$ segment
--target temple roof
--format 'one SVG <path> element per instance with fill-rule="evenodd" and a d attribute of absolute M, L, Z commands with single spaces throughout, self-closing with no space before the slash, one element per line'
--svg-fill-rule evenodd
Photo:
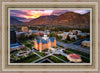
<path fill-rule="evenodd" d="M 70 57 L 74 59 L 80 59 L 80 56 L 76 54 L 69 54 Z"/>
<path fill-rule="evenodd" d="M 45 40 L 44 39 L 40 39 L 36 40 L 39 45 L 40 41 L 41 40 L 41 43 L 44 44 L 49 42 L 49 40 L 52 42 L 54 42 L 54 38 L 52 38 L 50 37 L 49 39 Z"/>

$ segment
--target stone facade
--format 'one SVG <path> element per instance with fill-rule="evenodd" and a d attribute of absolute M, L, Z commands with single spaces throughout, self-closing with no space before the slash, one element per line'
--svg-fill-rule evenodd
<path fill-rule="evenodd" d="M 35 49 L 40 51 L 41 52 L 43 50 L 47 49 L 51 47 L 55 47 L 56 45 L 56 39 L 54 38 L 50 38 L 46 36 L 48 35 L 43 35 L 45 36 L 38 40 L 35 39 L 34 42 L 34 47 Z"/>
<path fill-rule="evenodd" d="M 38 44 L 37 41 L 34 41 L 34 47 L 35 49 L 40 51 L 41 52 L 43 50 L 47 49 L 51 47 L 55 47 L 56 45 L 56 41 L 55 39 L 52 43 L 49 39 L 49 42 L 44 44 L 41 42 Z"/>

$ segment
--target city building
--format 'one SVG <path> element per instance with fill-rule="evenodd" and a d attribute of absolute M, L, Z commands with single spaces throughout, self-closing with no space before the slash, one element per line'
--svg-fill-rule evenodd
<path fill-rule="evenodd" d="M 61 34 L 57 34 L 57 36 L 62 36 L 62 39 L 60 40 L 65 40 L 68 36 L 70 33 L 71 32 L 64 32 Z"/>
<path fill-rule="evenodd" d="M 16 34 L 15 29 L 10 29 L 10 44 L 16 43 Z"/>
<path fill-rule="evenodd" d="M 19 49 L 25 48 L 25 46 L 20 44 L 16 42 L 17 43 L 10 44 L 10 51 L 17 50 L 21 50 Z"/>
<path fill-rule="evenodd" d="M 70 30 L 71 34 L 77 35 L 78 34 L 83 32 L 79 30 L 71 30 L 71 32 Z"/>
<path fill-rule="evenodd" d="M 25 56 L 31 52 L 25 51 L 21 51 L 17 53 L 16 56 Z"/>
<path fill-rule="evenodd" d="M 69 35 L 70 39 L 75 38 L 76 41 L 78 39 L 76 35 L 73 34 L 73 32 L 64 32 L 61 34 L 57 34 L 58 36 L 62 36 L 62 37 L 61 41 L 62 40 L 68 39 L 67 38 Z"/>
<path fill-rule="evenodd" d="M 67 59 L 72 62 L 82 62 L 82 60 L 80 56 L 76 54 L 69 54 L 68 56 L 67 54 Z"/>
<path fill-rule="evenodd" d="M 70 32 L 63 32 L 62 40 L 64 40 L 69 36 Z"/>
<path fill-rule="evenodd" d="M 56 39 L 52 37 L 48 37 L 47 34 L 46 32 L 44 35 L 45 36 L 37 40 L 35 38 L 34 43 L 34 47 L 35 49 L 40 51 L 41 52 L 43 50 L 48 49 L 52 47 L 55 47 L 56 45 Z"/>
<path fill-rule="evenodd" d="M 78 39 L 76 35 L 69 35 L 70 39 L 74 38 L 76 41 Z"/>
<path fill-rule="evenodd" d="M 81 44 L 84 46 L 89 47 L 90 47 L 90 41 L 85 41 L 87 40 L 83 41 L 82 42 Z"/>
<path fill-rule="evenodd" d="M 63 32 L 62 34 L 57 34 L 57 36 L 63 36 Z"/>
<path fill-rule="evenodd" d="M 35 33 L 38 33 L 40 31 L 36 30 L 29 30 L 29 34 L 31 35 Z"/>
<path fill-rule="evenodd" d="M 51 33 L 51 31 L 50 30 L 46 30 L 44 31 L 48 34 L 47 35 Z"/>
<path fill-rule="evenodd" d="M 29 34 L 25 32 L 16 32 L 16 37 L 19 37 L 21 35 L 29 36 Z"/>
<path fill-rule="evenodd" d="M 37 35 L 44 35 L 44 31 L 33 30 L 29 30 L 29 34 L 32 35 L 32 34 Z"/>
<path fill-rule="evenodd" d="M 79 33 L 76 35 L 82 36 L 86 36 L 88 34 L 84 33 Z"/>
<path fill-rule="evenodd" d="M 21 49 L 19 48 L 24 48 L 25 46 L 18 43 L 16 39 L 16 34 L 15 29 L 10 29 L 10 51 L 17 50 Z"/>
<path fill-rule="evenodd" d="M 28 27 L 24 26 L 21 28 L 22 32 L 28 32 Z"/>
<path fill-rule="evenodd" d="M 43 31 L 39 31 L 40 35 L 44 35 L 46 33 Z"/>

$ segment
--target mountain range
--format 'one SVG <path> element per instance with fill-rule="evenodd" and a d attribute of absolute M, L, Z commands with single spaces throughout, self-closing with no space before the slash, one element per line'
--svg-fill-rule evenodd
<path fill-rule="evenodd" d="M 72 28 L 89 28 L 90 26 L 90 12 L 87 13 L 82 15 L 83 14 L 80 14 L 72 12 L 67 12 L 58 16 L 53 15 L 47 16 L 42 16 L 36 19 L 34 19 L 28 22 L 24 22 L 18 21 L 18 20 L 14 18 L 15 19 L 10 18 L 11 20 L 11 24 L 17 25 L 15 24 L 22 25 L 47 25 L 60 26 Z"/>
<path fill-rule="evenodd" d="M 24 22 L 19 21 L 16 17 L 12 16 L 10 18 L 10 24 L 12 25 L 16 25 Z"/>

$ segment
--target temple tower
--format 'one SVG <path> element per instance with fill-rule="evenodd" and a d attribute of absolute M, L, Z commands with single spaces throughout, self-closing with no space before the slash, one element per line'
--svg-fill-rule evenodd
<path fill-rule="evenodd" d="M 38 44 L 35 38 L 34 41 L 34 49 L 35 47 L 38 51 Z"/>
<path fill-rule="evenodd" d="M 40 39 L 39 46 L 39 51 L 42 52 L 42 43 Z"/>
<path fill-rule="evenodd" d="M 51 46 L 51 42 L 49 38 L 48 47 L 49 49 Z"/>
<path fill-rule="evenodd" d="M 56 46 L 56 38 L 54 38 L 54 46 Z"/>

